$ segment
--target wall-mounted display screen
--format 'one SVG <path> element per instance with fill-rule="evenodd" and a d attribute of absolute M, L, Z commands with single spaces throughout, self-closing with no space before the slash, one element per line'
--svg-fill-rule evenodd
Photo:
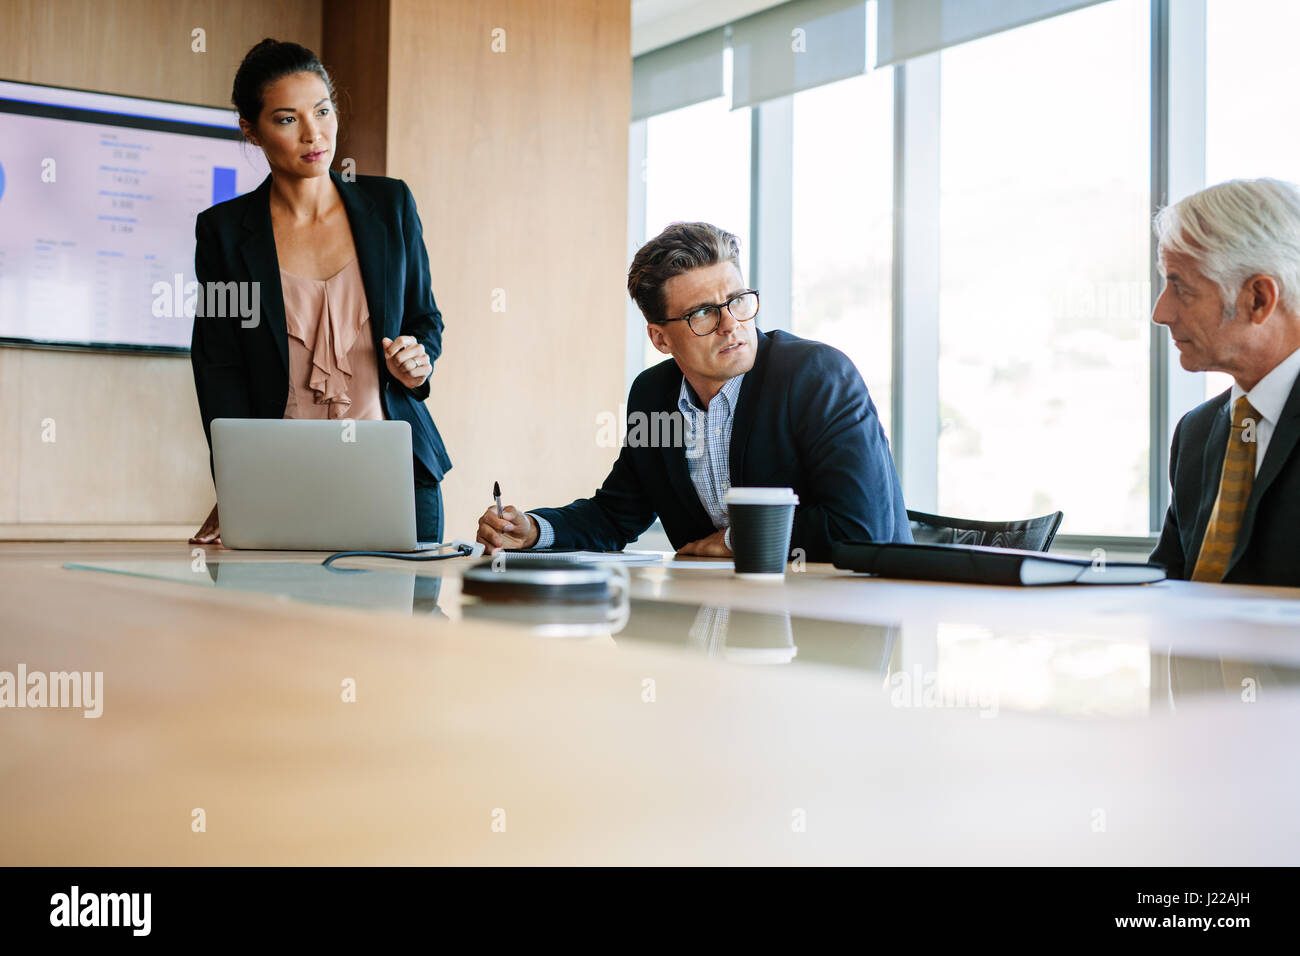
<path fill-rule="evenodd" d="M 194 281 L 194 225 L 196 215 L 207 207 L 256 188 L 269 172 L 261 151 L 243 142 L 232 110 L 0 81 L 0 343 L 111 349 L 188 350 L 194 311 L 185 287 Z"/>

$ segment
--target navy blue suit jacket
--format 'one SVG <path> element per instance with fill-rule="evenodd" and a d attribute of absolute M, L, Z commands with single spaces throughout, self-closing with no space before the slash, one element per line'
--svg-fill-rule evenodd
<path fill-rule="evenodd" d="M 1300 525 L 1300 379 L 1285 404 L 1255 478 L 1232 555 L 1223 579 L 1224 583 L 1300 586 L 1300 546 L 1295 535 Z M 1160 539 L 1148 561 L 1164 566 L 1170 579 L 1191 579 L 1218 493 L 1231 425 L 1231 388 L 1184 415 L 1174 432 L 1170 458 L 1171 499 Z"/>
<path fill-rule="evenodd" d="M 204 210 L 196 219 L 195 269 L 200 288 L 200 308 L 193 327 L 191 353 L 194 378 L 205 434 L 211 447 L 210 422 L 215 418 L 283 418 L 289 387 L 289 362 L 285 309 L 269 205 L 271 179 L 269 175 L 257 189 Z M 409 335 L 424 345 L 431 367 L 441 351 L 443 321 L 431 291 L 428 260 L 413 196 L 403 180 L 363 175 L 350 183 L 331 170 L 349 220 L 362 276 L 378 367 L 382 405 L 387 419 L 407 421 L 411 427 L 414 459 L 437 481 L 452 467 L 442 439 L 424 403 L 431 389 L 428 378 L 418 389 L 408 389 L 389 374 L 380 339 Z M 245 329 L 239 318 L 204 317 L 201 299 L 208 282 L 260 282 L 260 313 L 258 324 Z"/>
<path fill-rule="evenodd" d="M 848 357 L 832 347 L 781 331 L 758 334 L 756 363 L 743 379 L 733 420 L 729 459 L 731 486 L 792 487 L 798 496 L 790 547 L 803 549 L 807 561 L 829 561 L 832 540 L 912 541 L 910 527 L 890 449 L 864 381 Z M 553 524 L 555 548 L 617 550 L 636 539 L 658 516 L 674 548 L 708 536 L 716 531 L 691 482 L 683 442 L 632 442 L 638 421 L 672 422 L 673 428 L 641 427 L 641 435 L 684 434 L 677 402 L 684 375 L 672 358 L 639 374 L 628 398 L 628 436 L 608 477 L 594 495 L 561 508 L 532 509 Z"/>

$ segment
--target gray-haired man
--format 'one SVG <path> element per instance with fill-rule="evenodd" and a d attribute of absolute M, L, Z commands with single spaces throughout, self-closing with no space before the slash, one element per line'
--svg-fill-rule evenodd
<path fill-rule="evenodd" d="M 1156 221 L 1160 268 L 1167 282 L 1154 307 L 1153 321 L 1168 327 L 1185 370 L 1225 370 L 1236 380 L 1233 387 L 1184 415 L 1173 435 L 1170 472 L 1172 495 L 1161 538 L 1150 560 L 1165 566 L 1170 577 L 1202 581 L 1300 586 L 1300 347 L 1300 188 L 1274 179 L 1226 182 L 1191 196 L 1162 211 Z"/>

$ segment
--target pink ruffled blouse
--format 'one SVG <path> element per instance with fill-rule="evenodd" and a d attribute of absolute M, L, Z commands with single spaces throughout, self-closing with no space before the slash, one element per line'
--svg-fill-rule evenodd
<path fill-rule="evenodd" d="M 285 419 L 329 419 L 382 420 L 384 416 L 379 391 L 378 359 L 372 337 L 363 281 L 356 258 L 332 277 L 323 280 L 303 278 L 280 270 L 288 334 L 290 386 L 284 414 Z"/>

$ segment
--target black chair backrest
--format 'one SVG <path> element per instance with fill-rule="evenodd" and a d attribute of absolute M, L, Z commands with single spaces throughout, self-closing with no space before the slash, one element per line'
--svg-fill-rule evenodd
<path fill-rule="evenodd" d="M 1017 521 L 997 522 L 962 519 L 935 515 L 907 510 L 914 541 L 918 543 L 930 543 L 972 545 L 1047 552 L 1063 518 L 1063 512 L 1059 511 L 1039 517 Z"/>

